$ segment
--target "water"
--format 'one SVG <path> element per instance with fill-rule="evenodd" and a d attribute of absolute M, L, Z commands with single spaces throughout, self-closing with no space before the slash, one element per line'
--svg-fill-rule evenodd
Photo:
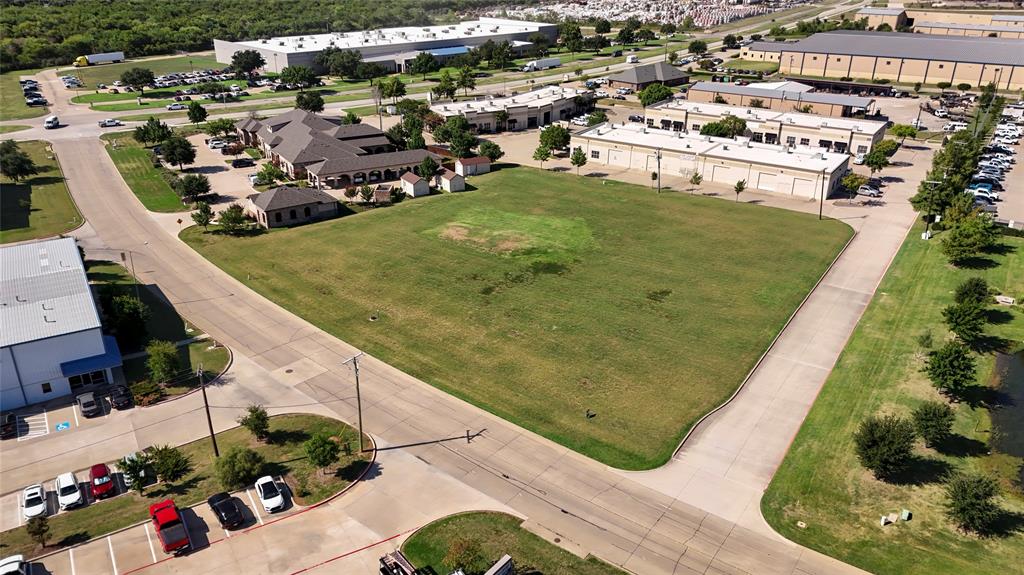
<path fill-rule="evenodd" d="M 997 404 L 991 412 L 993 431 L 991 439 L 991 448 L 1006 454 L 1024 458 L 1024 349 L 1014 354 L 996 354 L 996 378 L 1001 379 Z"/>

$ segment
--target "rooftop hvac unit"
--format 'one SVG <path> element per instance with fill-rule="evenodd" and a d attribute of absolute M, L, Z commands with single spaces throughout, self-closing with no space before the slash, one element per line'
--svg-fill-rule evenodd
<path fill-rule="evenodd" d="M 303 44 L 301 43 L 299 43 L 295 46 L 298 48 L 303 48 Z"/>
<path fill-rule="evenodd" d="M 786 118 L 787 123 L 791 124 L 795 124 L 795 122 L 793 118 L 789 117 Z"/>
<path fill-rule="evenodd" d="M 262 44 L 267 44 L 268 42 L 269 41 L 265 39 L 261 39 L 260 42 Z"/>
<path fill-rule="evenodd" d="M 729 149 L 728 145 L 723 145 L 723 150 L 728 151 Z"/>
<path fill-rule="evenodd" d="M 283 41 L 279 41 L 278 44 L 280 46 L 285 46 L 285 42 L 282 40 Z"/>

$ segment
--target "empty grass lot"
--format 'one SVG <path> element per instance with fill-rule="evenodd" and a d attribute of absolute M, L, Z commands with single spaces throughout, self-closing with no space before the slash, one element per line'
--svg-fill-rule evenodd
<path fill-rule="evenodd" d="M 493 564 L 506 553 L 512 557 L 518 569 L 533 568 L 517 572 L 551 575 L 624 575 L 623 571 L 596 558 L 581 559 L 519 526 L 522 520 L 508 514 L 492 512 L 473 512 L 446 517 L 424 527 L 412 535 L 402 547 L 402 551 L 414 566 L 420 569 L 432 568 L 435 573 L 448 573 L 461 566 L 445 565 L 444 559 L 452 542 L 458 540 L 468 540 L 477 544 L 483 558 Z"/>
<path fill-rule="evenodd" d="M 283 476 L 299 504 L 307 505 L 322 501 L 350 484 L 368 464 L 368 455 L 359 453 L 357 430 L 339 421 L 313 415 L 283 415 L 270 418 L 271 443 L 257 442 L 247 429 L 239 427 L 216 434 L 217 442 L 222 454 L 235 446 L 249 447 L 261 454 L 266 462 L 262 474 Z M 212 494 L 226 490 L 215 474 L 214 458 L 209 438 L 204 438 L 180 447 L 191 463 L 191 471 L 175 483 L 163 483 L 147 488 L 141 496 L 134 492 L 54 516 L 49 517 L 49 551 L 91 539 L 147 519 L 149 505 L 170 497 L 181 507 L 203 503 Z M 341 452 L 338 463 L 323 473 L 307 461 L 302 443 L 319 432 L 350 446 L 351 453 Z M 19 553 L 28 556 L 38 555 L 42 552 L 26 533 L 26 527 L 0 532 L 0 546 L 7 555 Z M 240 498 L 249 508 L 248 498 Z"/>
<path fill-rule="evenodd" d="M 768 74 L 776 72 L 779 68 L 778 62 L 769 62 L 738 59 L 733 59 L 725 62 L 722 66 L 727 69 L 731 68 L 735 69 L 750 70 L 756 72 L 760 71 Z"/>
<path fill-rule="evenodd" d="M 180 198 L 163 178 L 159 169 L 153 166 L 150 149 L 133 139 L 132 132 L 107 133 L 101 136 L 108 154 L 127 184 L 136 196 L 148 210 L 156 212 L 179 212 L 188 210 Z"/>
<path fill-rule="evenodd" d="M 477 191 L 419 199 L 320 224 L 236 239 L 188 228 L 181 237 L 218 266 L 261 293 L 331 333 L 432 384 L 580 452 L 617 467 L 643 470 L 663 463 L 695 420 L 729 396 L 852 232 L 845 224 L 781 210 L 673 193 L 658 195 L 646 187 L 527 168 L 507 168 L 471 180 Z M 366 320 L 379 311 L 379 321 Z"/>
<path fill-rule="evenodd" d="M 18 143 L 21 149 L 30 155 L 40 172 L 17 185 L 7 178 L 0 179 L 0 244 L 54 236 L 77 227 L 83 221 L 70 195 L 56 160 L 42 141 L 29 141 Z"/>
<path fill-rule="evenodd" d="M 1002 238 L 1008 252 L 989 256 L 995 267 L 967 270 L 949 267 L 940 251 L 940 239 L 922 242 L 920 226 L 912 230 L 809 414 L 761 503 L 766 518 L 777 531 L 794 541 L 878 574 L 1019 574 L 1024 563 L 1024 532 L 1020 531 L 1024 502 L 1018 475 L 1023 459 L 987 451 L 991 429 L 988 410 L 956 403 L 955 438 L 935 450 L 918 446 L 919 461 L 903 484 L 893 485 L 876 480 L 858 464 L 851 437 L 861 420 L 874 413 L 908 414 L 924 399 L 941 399 L 920 370 L 925 355 L 917 337 L 929 331 L 938 347 L 947 334 L 940 310 L 951 302 L 954 288 L 967 277 L 979 276 L 1004 293 L 1019 299 L 1024 295 L 1024 238 Z M 946 471 L 964 469 L 997 475 L 1005 491 L 1000 505 L 1019 516 L 1003 521 L 1007 527 L 1016 523 L 1017 531 L 985 539 L 959 534 L 944 515 L 941 477 Z M 986 333 L 1012 341 L 1011 348 L 1024 341 L 1024 312 L 1021 308 L 991 307 L 997 323 L 986 326 Z M 914 520 L 880 528 L 879 516 L 905 508 L 912 511 Z M 979 361 L 980 384 L 992 381 L 993 357 L 985 354 Z M 805 521 L 806 529 L 797 528 L 796 521 Z"/>

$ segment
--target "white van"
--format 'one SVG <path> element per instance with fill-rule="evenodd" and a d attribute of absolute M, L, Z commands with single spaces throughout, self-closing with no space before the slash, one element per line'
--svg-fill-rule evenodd
<path fill-rule="evenodd" d="M 627 56 L 626 63 L 630 63 L 632 64 L 639 63 L 639 57 L 635 55 L 629 55 L 631 56 Z"/>
<path fill-rule="evenodd" d="M 50 116 L 44 119 L 44 129 L 51 129 L 58 128 L 60 125 L 59 118 L 56 116 Z"/>

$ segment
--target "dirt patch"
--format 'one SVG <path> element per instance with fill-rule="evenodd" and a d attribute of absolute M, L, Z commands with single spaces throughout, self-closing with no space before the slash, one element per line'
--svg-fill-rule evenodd
<path fill-rule="evenodd" d="M 528 246 L 528 243 L 530 238 L 524 235 L 515 234 L 511 234 L 501 238 L 490 250 L 500 253 L 513 253 L 521 250 Z"/>
<path fill-rule="evenodd" d="M 467 227 L 457 224 L 450 224 L 442 231 L 441 236 L 443 238 L 458 241 L 465 241 L 469 239 L 469 230 Z"/>
<path fill-rule="evenodd" d="M 512 232 L 485 234 L 478 236 L 474 236 L 470 227 L 456 223 L 451 223 L 444 228 L 440 235 L 442 238 L 459 242 L 468 242 L 473 244 L 477 247 L 497 254 L 511 254 L 521 251 L 530 245 L 530 236 L 524 234 Z"/>

